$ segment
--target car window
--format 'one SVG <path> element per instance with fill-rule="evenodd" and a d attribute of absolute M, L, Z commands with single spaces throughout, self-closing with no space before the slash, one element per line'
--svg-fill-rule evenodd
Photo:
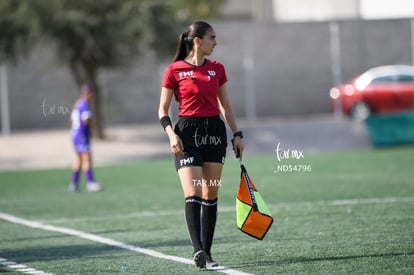
<path fill-rule="evenodd" d="M 414 82 L 414 76 L 412 75 L 404 74 L 402 74 L 398 76 L 398 81 L 401 82 Z"/>
<path fill-rule="evenodd" d="M 386 76 L 382 76 L 374 78 L 371 82 L 372 83 L 376 83 L 393 82 L 398 82 L 398 75 L 388 75 Z"/>

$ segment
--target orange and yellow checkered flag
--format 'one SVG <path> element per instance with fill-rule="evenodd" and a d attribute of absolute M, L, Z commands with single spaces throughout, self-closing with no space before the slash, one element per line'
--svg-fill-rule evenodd
<path fill-rule="evenodd" d="M 240 160 L 241 172 L 241 178 L 237 193 L 236 200 L 237 227 L 243 232 L 257 239 L 262 240 L 270 228 L 273 222 L 273 218 L 262 197 L 248 175 L 246 168 Z"/>

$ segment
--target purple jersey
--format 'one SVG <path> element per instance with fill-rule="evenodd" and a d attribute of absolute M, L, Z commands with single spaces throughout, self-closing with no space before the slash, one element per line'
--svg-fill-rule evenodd
<path fill-rule="evenodd" d="M 79 99 L 76 103 L 72 111 L 71 116 L 72 123 L 71 132 L 72 140 L 74 145 L 77 152 L 87 152 L 90 148 L 89 144 L 90 130 L 88 124 L 84 122 L 92 117 L 92 113 L 88 104 L 87 100 L 83 99 Z"/>

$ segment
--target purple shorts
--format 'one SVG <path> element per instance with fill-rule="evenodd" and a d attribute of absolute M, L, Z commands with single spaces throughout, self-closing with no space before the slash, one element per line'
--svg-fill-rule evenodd
<path fill-rule="evenodd" d="M 90 152 L 90 143 L 88 138 L 81 137 L 77 136 L 73 136 L 72 139 L 73 144 L 74 148 L 77 153 L 85 153 Z"/>

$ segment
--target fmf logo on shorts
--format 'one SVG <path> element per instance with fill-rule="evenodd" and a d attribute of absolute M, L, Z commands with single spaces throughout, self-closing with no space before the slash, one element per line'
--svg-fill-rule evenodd
<path fill-rule="evenodd" d="M 189 157 L 185 159 L 181 159 L 180 162 L 180 166 L 183 166 L 191 164 L 194 162 L 194 157 Z"/>

